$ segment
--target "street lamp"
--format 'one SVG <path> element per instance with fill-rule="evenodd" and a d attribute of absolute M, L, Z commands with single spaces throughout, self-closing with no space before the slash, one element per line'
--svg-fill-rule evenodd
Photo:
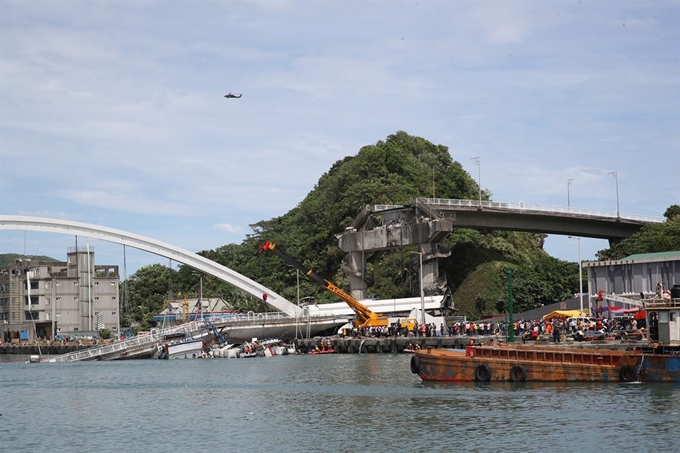
<path fill-rule="evenodd" d="M 568 199 L 568 209 L 570 213 L 570 191 L 569 189 L 575 179 L 576 178 L 571 178 L 567 180 Z"/>
<path fill-rule="evenodd" d="M 617 218 L 620 218 L 619 199 L 618 179 L 617 171 L 614 171 L 614 172 L 607 173 L 611 175 L 614 177 L 616 184 L 616 189 L 617 205 L 617 209 L 616 214 L 617 212 Z"/>
<path fill-rule="evenodd" d="M 421 307 L 421 324 L 425 324 L 425 306 L 424 299 L 423 276 L 423 264 L 422 251 L 415 252 L 413 251 L 409 253 L 419 254 L 420 272 L 419 271 L 420 279 L 420 285 Z"/>
<path fill-rule="evenodd" d="M 577 239 L 578 243 L 578 250 L 579 272 L 579 288 L 580 308 L 580 317 L 583 317 L 583 293 L 582 270 L 581 252 L 580 241 L 580 237 L 567 236 L 571 239 Z"/>
<path fill-rule="evenodd" d="M 199 272 L 192 272 L 192 275 L 195 275 L 199 277 L 199 294 L 198 299 L 196 304 L 196 308 L 198 311 L 197 319 L 198 321 L 198 316 L 200 316 L 202 320 L 204 318 L 203 309 L 202 311 L 203 281 L 203 273 Z"/>
<path fill-rule="evenodd" d="M 483 208 L 482 207 L 481 186 L 481 168 L 480 157 L 474 157 L 470 159 L 475 161 L 478 166 L 478 180 L 479 200 L 479 209 Z"/>

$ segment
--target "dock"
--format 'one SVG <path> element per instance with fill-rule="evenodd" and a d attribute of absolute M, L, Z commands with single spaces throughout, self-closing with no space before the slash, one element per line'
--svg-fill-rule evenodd
<path fill-rule="evenodd" d="M 505 336 L 450 336 L 428 337 L 382 337 L 378 338 L 370 337 L 317 337 L 306 339 L 299 339 L 295 340 L 298 350 L 302 352 L 312 351 L 323 342 L 327 345 L 329 341 L 335 353 L 348 354 L 360 353 L 379 354 L 401 353 L 411 345 L 424 349 L 430 348 L 437 349 L 465 349 L 472 341 L 476 345 L 488 344 L 492 342 L 497 343 L 505 343 Z M 537 345 L 591 349 L 597 348 L 606 349 L 625 349 L 635 346 L 646 345 L 647 341 L 595 340 L 591 341 L 577 342 L 568 340 L 558 344 L 551 342 L 532 342 Z"/>

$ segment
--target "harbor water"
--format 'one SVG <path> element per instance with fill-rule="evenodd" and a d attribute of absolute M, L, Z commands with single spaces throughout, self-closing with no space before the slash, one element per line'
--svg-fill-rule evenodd
<path fill-rule="evenodd" d="M 676 452 L 680 451 L 680 384 L 642 383 L 489 383 L 425 383 L 409 371 L 410 354 L 330 354 L 244 359 L 160 360 L 28 364 L 25 356 L 0 356 L 0 452 L 165 452 L 172 451 L 267 452 L 467 452 Z"/>

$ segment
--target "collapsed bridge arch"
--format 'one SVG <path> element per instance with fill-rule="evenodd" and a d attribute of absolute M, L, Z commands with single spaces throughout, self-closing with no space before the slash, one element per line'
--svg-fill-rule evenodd
<path fill-rule="evenodd" d="M 129 232 L 92 224 L 57 219 L 27 216 L 0 215 L 0 229 L 11 230 L 27 230 L 74 235 L 79 235 L 116 243 L 152 253 L 176 261 L 213 276 L 254 296 L 261 299 L 263 294 L 268 294 L 265 302 L 272 307 L 292 317 L 302 313 L 300 308 L 268 288 L 246 277 L 235 271 L 197 254 L 169 244 Z"/>

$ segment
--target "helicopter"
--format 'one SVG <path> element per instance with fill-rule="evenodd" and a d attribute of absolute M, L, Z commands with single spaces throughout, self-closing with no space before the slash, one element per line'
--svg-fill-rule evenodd
<path fill-rule="evenodd" d="M 240 93 L 234 93 L 230 92 L 223 97 L 228 98 L 241 98 L 242 96 L 242 94 Z"/>

